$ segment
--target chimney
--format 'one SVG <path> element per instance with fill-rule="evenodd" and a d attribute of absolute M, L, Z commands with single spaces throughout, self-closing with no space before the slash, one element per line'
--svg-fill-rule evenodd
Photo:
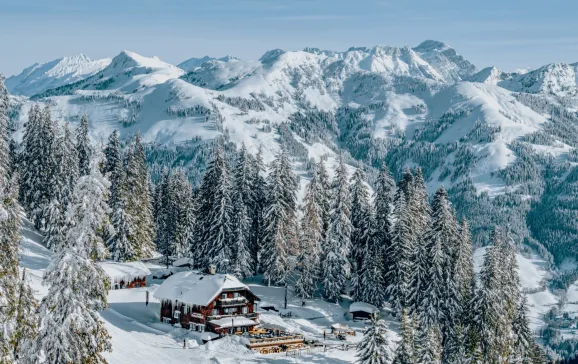
<path fill-rule="evenodd" d="M 216 265 L 212 264 L 210 264 L 208 268 L 208 273 L 212 275 L 215 275 L 216 273 Z"/>

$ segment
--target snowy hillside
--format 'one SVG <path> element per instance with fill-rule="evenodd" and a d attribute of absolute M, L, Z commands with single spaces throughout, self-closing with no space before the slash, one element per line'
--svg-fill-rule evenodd
<path fill-rule="evenodd" d="M 348 312 L 349 301 L 339 305 L 319 299 L 308 300 L 306 306 L 302 308 L 300 299 L 290 296 L 288 308 L 293 314 L 293 318 L 282 318 L 275 312 L 262 311 L 260 319 L 262 325 L 284 330 L 291 333 L 299 333 L 308 338 L 323 341 L 323 330 L 329 332 L 332 324 L 339 323 L 347 324 L 357 331 L 357 336 L 348 338 L 346 342 L 351 347 L 347 352 L 332 348 L 326 352 L 320 351 L 288 358 L 285 353 L 263 355 L 252 352 L 236 337 L 227 337 L 204 345 L 202 340 L 208 338 L 208 334 L 187 331 L 159 321 L 160 303 L 152 296 L 162 281 L 156 281 L 147 287 L 109 291 L 108 300 L 109 308 L 99 313 L 111 337 L 112 352 L 104 354 L 109 364 L 125 364 L 186 363 L 205 364 L 223 362 L 234 364 L 257 363 L 273 363 L 290 359 L 292 363 L 331 362 L 338 360 L 343 363 L 354 363 L 356 359 L 354 345 L 362 337 L 363 323 L 355 323 L 343 315 Z M 27 269 L 31 285 L 37 299 L 42 299 L 49 291 L 42 283 L 43 272 L 50 263 L 52 253 L 40 243 L 42 236 L 35 232 L 30 223 L 25 222 L 19 255 L 21 267 Z M 260 306 L 273 306 L 283 309 L 284 289 L 277 287 L 266 287 L 248 280 L 249 287 L 262 299 Z M 326 343 L 340 346 L 345 342 L 329 337 Z M 391 343 L 398 340 L 395 331 L 389 331 L 389 338 Z M 153 272 L 163 267 L 148 264 Z M 146 291 L 149 291 L 150 303 L 146 305 Z M 392 322 L 390 326 L 395 329 L 398 323 Z M 183 349 L 183 341 L 187 342 L 187 348 Z"/>
<path fill-rule="evenodd" d="M 6 81 L 6 85 L 10 93 L 16 95 L 32 96 L 57 87 L 72 83 L 90 76 L 98 72 L 110 64 L 111 59 L 107 58 L 99 60 L 92 60 L 84 54 L 80 54 L 72 57 L 66 57 L 41 64 L 37 63 L 23 70 L 20 74 L 9 77 Z"/>

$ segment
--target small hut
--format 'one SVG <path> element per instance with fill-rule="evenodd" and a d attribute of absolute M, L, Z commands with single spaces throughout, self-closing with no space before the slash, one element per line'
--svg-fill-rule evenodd
<path fill-rule="evenodd" d="M 99 265 L 109 277 L 111 281 L 111 289 L 115 290 L 120 289 L 133 288 L 146 287 L 146 277 L 151 274 L 150 270 L 141 262 L 122 262 L 106 261 L 104 262 L 98 262 Z"/>
<path fill-rule="evenodd" d="M 379 310 L 376 306 L 363 302 L 355 302 L 351 304 L 349 312 L 352 316 L 352 320 L 363 320 L 368 319 L 374 314 L 379 314 Z"/>

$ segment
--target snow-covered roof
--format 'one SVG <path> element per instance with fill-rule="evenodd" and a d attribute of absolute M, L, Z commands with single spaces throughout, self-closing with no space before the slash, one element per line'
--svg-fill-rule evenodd
<path fill-rule="evenodd" d="M 249 326 L 253 326 L 258 324 L 258 322 L 244 317 L 236 317 L 232 318 L 223 318 L 209 321 L 209 323 L 213 324 L 222 328 L 232 327 Z"/>
<path fill-rule="evenodd" d="M 351 304 L 349 312 L 360 312 L 358 311 L 365 312 L 370 314 L 375 313 L 380 311 L 377 307 L 367 303 L 363 302 L 355 302 Z"/>
<path fill-rule="evenodd" d="M 206 306 L 210 303 L 224 290 L 231 290 L 236 289 L 249 291 L 249 288 L 235 277 L 228 274 L 214 274 L 216 275 L 205 274 L 193 271 L 187 271 L 174 274 L 162 283 L 153 296 L 159 299 L 178 301 L 193 305 Z"/>
<path fill-rule="evenodd" d="M 192 259 L 190 258 L 186 258 L 186 257 L 184 258 L 180 258 L 174 261 L 172 264 L 173 267 L 179 267 L 188 266 L 192 265 Z"/>
<path fill-rule="evenodd" d="M 136 278 L 143 278 L 151 274 L 150 270 L 141 262 L 120 262 L 107 261 L 103 262 L 98 263 L 100 266 L 111 279 L 113 283 L 123 281 L 131 281 Z"/>

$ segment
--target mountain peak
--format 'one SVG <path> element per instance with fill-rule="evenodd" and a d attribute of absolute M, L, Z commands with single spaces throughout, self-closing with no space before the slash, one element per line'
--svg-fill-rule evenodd
<path fill-rule="evenodd" d="M 417 52 L 432 52 L 430 51 L 442 52 L 446 50 L 451 49 L 452 47 L 445 43 L 440 41 L 432 40 L 425 40 L 416 47 L 412 48 Z"/>
<path fill-rule="evenodd" d="M 264 53 L 259 60 L 262 63 L 271 63 L 277 60 L 281 55 L 285 53 L 285 51 L 281 49 L 277 48 L 277 49 L 270 50 Z"/>

